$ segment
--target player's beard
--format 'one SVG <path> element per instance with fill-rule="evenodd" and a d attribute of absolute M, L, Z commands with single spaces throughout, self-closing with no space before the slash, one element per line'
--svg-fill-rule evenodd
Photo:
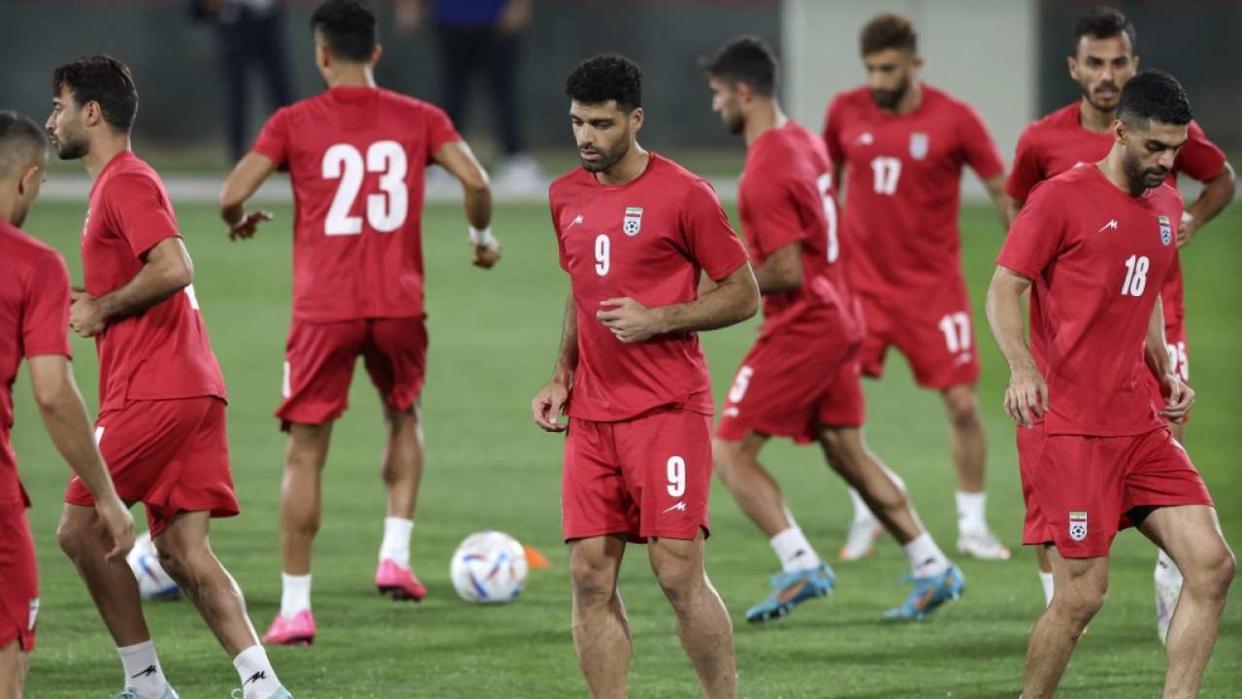
<path fill-rule="evenodd" d="M 1098 111 L 1107 113 L 1116 110 L 1120 97 L 1120 89 L 1114 82 L 1108 81 L 1092 86 L 1085 84 L 1081 84 L 1082 93 L 1084 97 L 1090 105 Z M 1111 97 L 1113 103 L 1109 104 L 1103 103 L 1096 92 L 1106 86 L 1112 87 L 1115 91 Z"/>
<path fill-rule="evenodd" d="M 82 158 L 89 153 L 89 143 L 84 134 L 79 133 L 71 136 L 67 136 L 63 139 L 54 137 L 54 143 L 58 156 L 62 160 L 74 160 Z"/>
<path fill-rule="evenodd" d="M 1161 167 L 1144 167 L 1140 157 L 1132 154 L 1127 147 L 1124 153 L 1122 160 L 1123 169 L 1131 182 L 1139 184 L 1145 188 L 1150 189 L 1160 186 L 1168 175 L 1168 169 Z"/>
<path fill-rule="evenodd" d="M 910 79 L 906 75 L 894 89 L 880 89 L 874 88 L 869 91 L 874 103 L 880 108 L 886 110 L 892 110 L 896 108 L 909 90 L 910 86 Z"/>
<path fill-rule="evenodd" d="M 622 159 L 628 153 L 629 147 L 629 139 L 627 134 L 614 149 L 607 151 L 592 147 L 592 151 L 599 154 L 600 158 L 594 161 L 590 161 L 580 158 L 583 168 L 592 173 L 605 171 L 609 169 Z"/>

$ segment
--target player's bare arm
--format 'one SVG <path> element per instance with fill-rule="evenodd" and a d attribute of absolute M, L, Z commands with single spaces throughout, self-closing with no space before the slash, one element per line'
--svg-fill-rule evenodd
<path fill-rule="evenodd" d="M 434 155 L 435 161 L 461 182 L 463 188 L 465 212 L 469 225 L 469 237 L 474 253 L 474 265 L 486 269 L 493 267 L 500 260 L 501 246 L 489 230 L 492 217 L 492 202 L 489 178 L 486 172 L 477 160 L 468 144 L 463 141 L 453 141 L 443 145 Z"/>
<path fill-rule="evenodd" d="M 553 432 L 563 432 L 568 425 L 558 421 L 568 399 L 573 374 L 578 362 L 578 347 L 576 309 L 571 295 L 566 302 L 562 334 L 556 363 L 551 377 L 548 382 L 532 401 L 532 413 L 536 424 L 546 431 Z"/>
<path fill-rule="evenodd" d="M 183 290 L 191 284 L 193 276 L 193 265 L 181 238 L 166 238 L 146 253 L 143 266 L 131 281 L 121 288 L 97 298 L 84 291 L 75 289 L 71 294 L 70 327 L 83 337 L 92 337 L 99 334 L 109 322 L 137 314 Z"/>
<path fill-rule="evenodd" d="M 220 214 L 228 229 L 230 240 L 251 238 L 257 231 L 258 224 L 263 221 L 270 221 L 273 217 L 270 212 L 260 210 L 249 212 L 245 212 L 245 203 L 258 189 L 264 181 L 276 171 L 276 164 L 265 156 L 251 151 L 243 157 L 225 181 L 219 200 Z"/>
<path fill-rule="evenodd" d="M 988 289 L 986 301 L 986 314 L 994 336 L 1011 370 L 1011 377 L 1004 396 L 1005 412 L 1020 425 L 1030 426 L 1048 410 L 1048 390 L 1045 380 L 1038 370 L 1025 336 L 1021 298 L 1032 286 L 1029 279 L 1002 266 L 998 266 Z"/>
<path fill-rule="evenodd" d="M 1004 189 L 1005 178 L 1003 173 L 983 180 L 985 188 L 1001 220 L 1003 227 L 1007 230 L 1018 210 Z"/>
<path fill-rule="evenodd" d="M 643 342 L 657 335 L 705 331 L 729 326 L 750 318 L 757 312 L 759 305 L 759 289 L 752 270 L 748 262 L 725 277 L 716 281 L 716 287 L 693 301 L 654 308 L 648 308 L 632 298 L 613 298 L 602 301 L 595 316 L 623 343 Z"/>
<path fill-rule="evenodd" d="M 1184 421 L 1195 399 L 1194 392 L 1179 376 L 1168 350 L 1165 332 L 1165 321 L 1162 300 L 1158 297 L 1150 319 L 1144 344 L 1144 357 L 1149 369 L 1159 382 L 1165 397 L 1166 403 L 1162 413 L 1170 422 L 1179 423 Z"/>
<path fill-rule="evenodd" d="M 108 559 L 123 558 L 134 544 L 133 519 L 128 509 L 118 496 L 92 435 L 91 425 L 84 402 L 76 385 L 69 360 L 63 355 L 39 355 L 29 359 L 30 376 L 36 402 L 49 435 L 58 451 L 90 492 L 96 501 L 95 508 L 114 544 L 107 555 Z"/>
<path fill-rule="evenodd" d="M 1208 222 L 1227 206 L 1234 196 L 1236 185 L 1236 173 L 1227 161 L 1220 174 L 1215 178 L 1205 183 L 1198 199 L 1185 209 L 1179 227 L 1177 243 L 1179 247 L 1190 243 L 1198 229 Z"/>
<path fill-rule="evenodd" d="M 765 294 L 777 293 L 798 290 L 803 284 L 803 270 L 800 243 L 795 242 L 774 250 L 754 272 L 760 293 Z"/>

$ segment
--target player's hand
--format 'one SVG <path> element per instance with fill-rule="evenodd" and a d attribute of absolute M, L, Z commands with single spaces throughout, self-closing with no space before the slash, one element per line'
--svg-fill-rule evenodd
<path fill-rule="evenodd" d="M 84 291 L 74 289 L 70 293 L 71 301 L 69 326 L 82 337 L 87 338 L 93 337 L 102 332 L 106 324 L 106 319 L 97 298 Z"/>
<path fill-rule="evenodd" d="M 1172 423 L 1180 423 L 1185 420 L 1195 400 L 1195 392 L 1176 374 L 1170 373 L 1161 382 L 1166 404 L 1161 414 Z"/>
<path fill-rule="evenodd" d="M 257 231 L 259 224 L 264 221 L 270 221 L 274 219 L 273 214 L 269 212 L 260 210 L 251 212 L 244 214 L 241 220 L 229 228 L 229 240 L 247 239 L 253 237 Z"/>
<path fill-rule="evenodd" d="M 490 269 L 495 266 L 501 257 L 502 247 L 500 243 L 493 239 L 490 243 L 482 245 L 472 245 L 474 256 L 473 265 L 485 269 Z"/>
<path fill-rule="evenodd" d="M 117 496 L 111 498 L 98 500 L 95 509 L 109 537 L 113 542 L 113 547 L 105 556 L 108 561 L 123 559 L 132 548 L 134 544 L 134 525 L 131 513 Z"/>
<path fill-rule="evenodd" d="M 1179 225 L 1177 237 L 1177 244 L 1179 248 L 1184 246 L 1190 243 L 1199 226 L 1199 221 L 1197 217 L 1189 212 L 1183 210 Z"/>
<path fill-rule="evenodd" d="M 641 342 L 661 333 L 659 309 L 649 309 L 634 299 L 626 297 L 606 299 L 600 303 L 601 310 L 597 311 L 597 317 L 614 335 L 620 341 L 627 344 Z"/>
<path fill-rule="evenodd" d="M 563 414 L 565 405 L 568 399 L 569 390 L 565 383 L 554 380 L 545 385 L 534 398 L 531 405 L 534 420 L 541 429 L 550 432 L 562 432 L 567 428 L 568 424 L 559 422 L 559 417 Z"/>
<path fill-rule="evenodd" d="M 1006 413 L 1020 425 L 1030 428 L 1048 409 L 1048 388 L 1043 378 L 1034 366 L 1014 368 L 1004 398 L 1004 406 Z"/>

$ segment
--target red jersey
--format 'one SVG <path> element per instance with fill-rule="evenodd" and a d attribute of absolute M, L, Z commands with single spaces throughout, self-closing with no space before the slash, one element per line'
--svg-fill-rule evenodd
<path fill-rule="evenodd" d="M 836 204 L 831 165 L 822 140 L 800 124 L 790 120 L 785 126 L 768 130 L 750 145 L 738 192 L 738 207 L 743 230 L 754 264 L 761 265 L 772 252 L 793 243 L 800 243 L 803 272 L 803 285 L 795 291 L 764 294 L 764 319 L 760 335 L 769 335 L 794 322 L 826 323 L 847 342 L 856 342 L 862 338 L 862 328 L 841 261 Z"/>
<path fill-rule="evenodd" d="M 14 420 L 12 389 L 21 359 L 44 355 L 71 355 L 67 333 L 69 306 L 69 277 L 64 261 L 56 251 L 5 222 L 0 220 L 0 259 L 4 260 L 4 274 L 0 275 L 0 510 L 29 506 L 29 500 L 20 482 L 10 436 Z"/>
<path fill-rule="evenodd" d="M 865 87 L 837 95 L 829 106 L 823 135 L 832 162 L 848 166 L 843 228 L 851 278 L 857 290 L 874 296 L 897 297 L 915 305 L 927 290 L 942 286 L 946 275 L 961 275 L 958 222 L 961 172 L 967 164 L 984 180 L 1003 173 L 1003 164 L 992 139 L 977 113 L 968 105 L 930 86 L 922 85 L 922 103 L 910 114 L 896 115 L 878 108 Z"/>
<path fill-rule="evenodd" d="M 604 299 L 630 297 L 650 308 L 695 300 L 701 271 L 718 281 L 747 263 L 747 257 L 709 183 L 671 161 L 651 152 L 646 170 L 632 182 L 616 186 L 601 185 L 593 174 L 579 167 L 551 183 L 549 193 L 552 220 L 557 238 L 561 267 L 569 274 L 576 311 L 579 357 L 573 376 L 569 413 L 574 418 L 595 421 L 622 421 L 661 406 L 675 406 L 709 415 L 714 411 L 709 379 L 697 334 L 660 335 L 640 343 L 622 344 L 596 316 Z"/>
<path fill-rule="evenodd" d="M 1165 426 L 1153 405 L 1142 367 L 1134 359 L 1142 350 L 1150 317 L 1162 284 L 1176 258 L 1176 231 L 1183 207 L 1182 198 L 1168 183 L 1134 198 L 1116 187 L 1093 165 L 1084 165 L 1063 173 L 1035 188 L 1009 231 L 997 263 L 1032 280 L 1031 309 L 1033 343 L 1043 343 L 1035 358 L 1049 389 L 1049 409 L 1045 416 L 1045 433 L 1096 436 L 1123 436 L 1139 434 Z"/>
<path fill-rule="evenodd" d="M 210 345 L 192 285 L 135 315 L 110 321 L 95 340 L 100 364 L 100 412 L 123 408 L 129 400 L 152 400 L 227 395 L 221 371 Z M 92 296 L 100 297 L 128 284 L 141 271 L 146 253 L 165 239 L 181 237 L 171 202 L 157 172 L 131 152 L 123 151 L 105 165 L 92 187 L 81 243 L 85 288 Z"/>
<path fill-rule="evenodd" d="M 264 126 L 253 149 L 289 172 L 295 201 L 293 284 L 293 318 L 321 322 L 384 317 L 424 316 L 424 274 L 420 232 L 426 168 L 441 145 L 461 139 L 444 112 L 432 105 L 385 89 L 366 87 L 334 87 L 319 95 L 278 110 Z"/>

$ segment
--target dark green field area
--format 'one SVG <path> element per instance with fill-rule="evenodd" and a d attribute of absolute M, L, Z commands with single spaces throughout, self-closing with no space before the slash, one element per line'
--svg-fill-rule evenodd
<path fill-rule="evenodd" d="M 543 204 L 501 206 L 494 228 L 507 247 L 501 266 L 488 274 L 470 266 L 464 219 L 456 206 L 430 206 L 425 219 L 431 369 L 423 399 L 428 467 L 416 516 L 413 561 L 431 594 L 420 606 L 377 597 L 371 583 L 385 506 L 379 471 L 382 432 L 378 400 L 359 369 L 350 410 L 337 426 L 325 479 L 325 514 L 313 570 L 318 639 L 312 648 L 272 648 L 269 652 L 282 679 L 300 699 L 371 697 L 552 697 L 585 695 L 570 642 L 567 556 L 559 538 L 560 438 L 539 432 L 530 419 L 528 401 L 550 374 L 566 289 Z M 968 580 L 966 596 L 923 623 L 891 626 L 878 618 L 908 590 L 897 584 L 907 565 L 898 546 L 884 538 L 874 558 L 839 565 L 836 597 L 807 604 L 778 626 L 746 626 L 741 613 L 762 596 L 777 563 L 767 543 L 718 485 L 713 494 L 709 571 L 734 617 L 742 697 L 968 697 L 1017 695 L 1027 633 L 1043 604 L 1031 551 L 1021 550 L 1007 563 L 960 561 Z M 178 212 L 196 268 L 196 292 L 229 386 L 232 464 L 244 513 L 214 525 L 213 546 L 244 588 L 255 624 L 264 629 L 279 605 L 277 509 L 283 439 L 271 414 L 279 399 L 290 290 L 290 209 L 276 208 L 278 219 L 251 243 L 229 244 L 211 206 L 182 205 Z M 1241 465 L 1242 321 L 1242 209 L 1236 207 L 1201 233 L 1185 254 L 1193 382 L 1201 393 L 1186 444 L 1216 496 L 1227 537 L 1242 543 Z M 68 471 L 49 445 L 22 376 L 17 391 L 16 444 L 25 481 L 36 504 L 30 512 L 40 554 L 42 593 L 39 640 L 30 677 L 31 698 L 107 697 L 121 688 L 122 674 L 113 647 L 81 583 L 55 545 L 54 530 Z M 1145 697 L 1158 695 L 1166 659 L 1155 633 L 1152 579 L 1153 547 L 1132 531 L 1115 544 L 1109 600 L 1085 636 L 1062 686 L 1065 697 Z M 893 469 L 903 475 L 928 527 L 948 552 L 955 546 L 954 481 L 940 399 L 914 387 L 904 361 L 891 356 L 887 378 L 868 384 L 868 439 Z M 676 638 L 672 615 L 638 547 L 625 565 L 622 586 L 635 635 L 631 693 L 638 697 L 693 697 L 698 689 Z M 447 576 L 451 550 L 465 535 L 484 528 L 504 530 L 548 553 L 553 569 L 533 572 L 521 600 L 502 607 L 473 606 L 457 600 Z M 166 672 L 184 699 L 223 698 L 238 682 L 231 664 L 187 603 L 149 604 L 149 618 Z M 843 486 L 824 466 L 818 450 L 775 443 L 764 453 L 803 528 L 821 553 L 834 553 L 843 540 L 851 511 Z M 1017 550 L 1022 512 L 1012 428 L 999 407 L 1007 372 L 985 328 L 976 333 L 983 359 L 982 401 L 989 438 L 989 510 L 992 528 Z M 1002 237 L 992 211 L 969 206 L 962 215 L 965 264 L 981 324 L 983 291 Z M 1242 596 L 1235 590 L 1202 694 L 1213 698 L 1242 696 Z M 62 250 L 80 278 L 77 244 L 85 203 L 41 205 L 25 226 Z M 704 337 L 718 396 L 754 335 L 753 323 Z M 77 374 L 90 405 L 95 406 L 96 362 L 92 345 L 75 340 Z"/>

